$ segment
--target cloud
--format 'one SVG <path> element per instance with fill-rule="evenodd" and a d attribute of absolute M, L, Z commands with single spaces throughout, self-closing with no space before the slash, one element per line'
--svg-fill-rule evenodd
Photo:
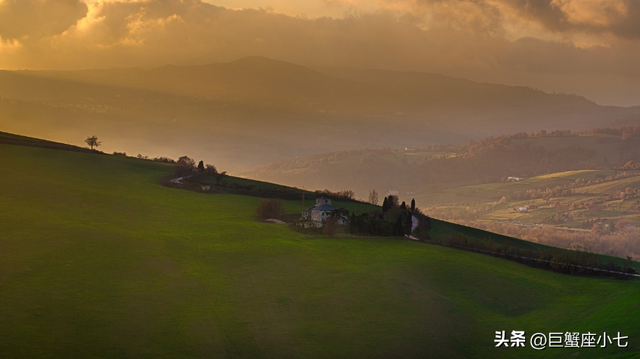
<path fill-rule="evenodd" d="M 518 38 L 534 38 L 552 42 L 611 46 L 611 38 L 591 38 L 578 31 L 632 33 L 624 23 L 634 8 L 621 0 L 609 1 L 588 0 L 588 6 L 580 6 L 584 0 L 378 0 L 378 10 L 359 12 L 357 6 L 365 6 L 362 0 L 322 0 L 336 6 L 345 6 L 356 10 L 341 18 L 316 18 L 287 16 L 271 9 L 232 10 L 196 0 L 141 0 L 135 1 L 95 0 L 86 4 L 76 0 L 5 0 L 0 3 L 0 19 L 15 19 L 0 27 L 0 36 L 4 45 L 0 50 L 6 55 L 10 48 L 14 53 L 0 62 L 0 67 L 15 67 L 17 62 L 32 67 L 74 68 L 79 67 L 154 66 L 170 63 L 191 64 L 230 60 L 246 55 L 261 55 L 290 61 L 323 65 L 342 65 L 423 69 L 434 71 L 454 72 L 456 67 L 473 68 L 486 68 L 520 47 Z M 34 54 L 50 53 L 46 60 Z M 571 34 L 575 37 L 557 36 L 553 33 Z"/>
<path fill-rule="evenodd" d="M 514 24 L 528 24 L 534 28 L 536 24 L 551 32 L 558 34 L 565 34 L 569 38 L 573 36 L 583 37 L 588 34 L 595 35 L 611 35 L 617 38 L 640 39 L 640 3 L 632 0 L 480 0 L 457 0 L 450 2 L 457 4 L 471 4 L 479 8 L 483 6 L 492 6 L 498 11 L 491 14 L 494 20 L 507 27 Z M 434 0 L 417 0 L 422 4 L 430 6 L 441 1 Z M 456 17 L 456 12 L 451 12 L 451 16 Z M 486 12 L 482 16 L 487 17 Z"/>
<path fill-rule="evenodd" d="M 559 9 L 563 14 L 568 24 L 580 26 L 585 26 L 605 28 L 609 27 L 625 19 L 628 14 L 628 8 L 625 1 L 619 0 L 584 0 L 580 1 L 572 0 L 553 0 L 551 6 Z"/>
<path fill-rule="evenodd" d="M 2 0 L 0 3 L 0 36 L 4 39 L 19 39 L 26 40 L 32 37 L 38 38 L 44 36 L 48 36 L 61 33 L 77 23 L 80 19 L 84 18 L 87 12 L 87 5 L 79 0 Z"/>
<path fill-rule="evenodd" d="M 590 94 L 589 85 L 595 90 L 599 83 L 607 83 L 615 94 L 615 83 L 625 82 L 625 103 L 640 95 L 640 87 L 635 84 L 640 76 L 636 64 L 640 59 L 637 27 L 640 2 L 617 0 L 377 0 L 373 9 L 369 0 L 322 0 L 349 11 L 342 17 L 291 16 L 280 13 L 275 9 L 229 9 L 198 0 L 98 0 L 83 2 L 76 0 L 0 0 L 0 68 L 64 69 L 203 64 L 231 60 L 250 55 L 259 55 L 306 65 L 332 65 L 434 72 L 477 80 L 535 86 L 547 90 Z M 606 99 L 615 103 L 614 95 Z"/>

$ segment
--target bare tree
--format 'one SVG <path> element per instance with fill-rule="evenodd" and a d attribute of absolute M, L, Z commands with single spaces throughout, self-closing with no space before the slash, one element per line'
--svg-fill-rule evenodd
<path fill-rule="evenodd" d="M 377 205 L 379 200 L 379 196 L 377 191 L 375 189 L 369 191 L 369 195 L 368 199 L 369 203 L 374 204 L 372 205 Z"/>
<path fill-rule="evenodd" d="M 85 143 L 90 146 L 91 150 L 93 150 L 95 146 L 96 148 L 101 145 L 101 142 L 99 141 L 97 136 L 93 135 L 94 136 L 87 137 L 87 139 L 85 139 Z"/>
<path fill-rule="evenodd" d="M 266 199 L 262 200 L 256 209 L 256 213 L 259 218 L 268 219 L 272 218 L 279 219 L 283 219 L 286 212 L 283 201 L 280 199 L 273 198 L 271 199 Z"/>

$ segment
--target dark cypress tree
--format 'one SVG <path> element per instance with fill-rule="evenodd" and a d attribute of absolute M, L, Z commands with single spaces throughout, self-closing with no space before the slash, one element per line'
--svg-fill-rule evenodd
<path fill-rule="evenodd" d="M 384 212 L 388 210 L 388 202 L 387 197 L 385 197 L 382 205 L 382 211 Z"/>
<path fill-rule="evenodd" d="M 198 166 L 197 167 L 199 172 L 204 172 L 205 168 L 204 163 L 202 160 L 198 163 Z"/>
<path fill-rule="evenodd" d="M 415 212 L 415 199 L 412 199 L 411 204 L 411 211 L 412 213 Z"/>
<path fill-rule="evenodd" d="M 403 201 L 400 207 L 402 210 L 406 210 L 406 203 Z"/>
<path fill-rule="evenodd" d="M 402 220 L 402 216 L 398 216 L 396 220 L 395 226 L 394 226 L 393 230 L 394 234 L 401 236 L 404 236 L 404 230 Z"/>
<path fill-rule="evenodd" d="M 352 213 L 351 216 L 349 224 L 349 230 L 350 234 L 355 234 L 357 230 L 356 223 L 356 218 L 355 213 Z"/>

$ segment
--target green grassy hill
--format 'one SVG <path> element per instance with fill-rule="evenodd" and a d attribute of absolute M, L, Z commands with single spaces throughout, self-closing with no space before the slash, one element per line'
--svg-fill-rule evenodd
<path fill-rule="evenodd" d="M 90 153 L 96 153 L 87 148 L 84 148 L 67 144 L 39 139 L 5 132 L 0 132 L 0 144 L 4 144 L 24 146 L 33 147 L 54 149 L 70 151 Z"/>
<path fill-rule="evenodd" d="M 162 187 L 158 180 L 170 170 L 166 165 L 136 159 L 0 144 L 0 358 L 47 357 L 166 357 L 244 358 L 335 357 L 387 358 L 392 357 L 531 357 L 628 358 L 636 356 L 640 347 L 640 289 L 637 282 L 572 277 L 543 271 L 493 257 L 394 238 L 328 237 L 296 233 L 283 226 L 256 222 L 253 217 L 259 198 L 224 194 L 210 195 Z M 493 348 L 497 330 L 525 330 L 528 336 L 537 332 L 620 333 L 630 338 L 628 347 L 534 350 L 530 348 Z M 291 212 L 298 211 L 298 202 L 288 203 Z"/>

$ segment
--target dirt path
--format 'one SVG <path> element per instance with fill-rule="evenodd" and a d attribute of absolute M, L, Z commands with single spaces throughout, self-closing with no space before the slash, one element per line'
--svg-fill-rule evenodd
<path fill-rule="evenodd" d="M 174 178 L 169 181 L 172 183 L 179 184 L 183 184 L 182 180 L 193 176 L 191 175 L 187 176 L 186 176 Z"/>

